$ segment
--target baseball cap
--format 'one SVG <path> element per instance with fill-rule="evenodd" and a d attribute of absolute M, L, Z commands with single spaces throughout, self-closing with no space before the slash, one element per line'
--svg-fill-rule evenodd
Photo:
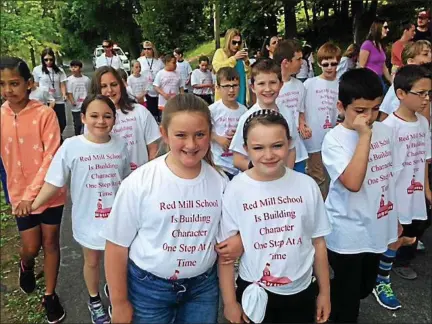
<path fill-rule="evenodd" d="M 430 11 L 421 11 L 418 15 L 419 18 L 423 18 L 430 19 Z"/>

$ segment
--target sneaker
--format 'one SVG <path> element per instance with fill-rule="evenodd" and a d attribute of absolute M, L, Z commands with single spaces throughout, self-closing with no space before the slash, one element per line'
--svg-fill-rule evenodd
<path fill-rule="evenodd" d="M 423 242 L 419 240 L 418 239 L 417 250 L 418 251 L 423 251 L 421 252 L 425 251 L 425 246 Z"/>
<path fill-rule="evenodd" d="M 36 281 L 34 271 L 34 265 L 31 267 L 26 267 L 22 261 L 22 259 L 19 264 L 19 285 L 22 291 L 28 294 L 32 293 L 35 290 L 36 286 Z"/>
<path fill-rule="evenodd" d="M 385 308 L 391 310 L 396 310 L 401 308 L 401 305 L 399 301 L 394 294 L 390 283 L 380 282 L 381 283 L 377 283 L 377 284 L 373 290 L 373 294 L 375 297 L 378 303 Z"/>
<path fill-rule="evenodd" d="M 91 316 L 91 320 L 93 324 L 108 324 L 110 323 L 110 319 L 103 306 L 100 300 L 97 302 L 93 302 L 95 303 L 88 302 L 88 308 L 90 312 Z"/>
<path fill-rule="evenodd" d="M 66 314 L 64 310 L 64 309 L 60 303 L 58 296 L 54 293 L 53 295 L 48 296 L 44 296 L 43 301 L 43 305 L 45 309 L 48 323 L 52 324 L 55 323 L 59 323 L 64 319 Z"/>
<path fill-rule="evenodd" d="M 404 279 L 411 280 L 413 280 L 417 278 L 417 273 L 409 266 L 401 266 L 397 267 L 393 266 L 393 272 L 397 274 L 399 276 Z"/>

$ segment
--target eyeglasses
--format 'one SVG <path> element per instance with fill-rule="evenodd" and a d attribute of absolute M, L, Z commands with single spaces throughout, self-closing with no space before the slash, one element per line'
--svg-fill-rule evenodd
<path fill-rule="evenodd" d="M 426 90 L 424 91 L 417 92 L 413 91 L 409 91 L 409 93 L 416 95 L 422 98 L 430 97 L 428 98 L 431 99 L 432 97 L 432 91 L 430 90 Z"/>
<path fill-rule="evenodd" d="M 228 90 L 231 89 L 235 90 L 236 89 L 239 87 L 239 84 L 229 84 L 225 85 L 220 85 L 221 88 L 224 89 Z"/>
<path fill-rule="evenodd" d="M 52 58 L 44 58 L 44 61 L 47 62 L 52 62 L 55 60 Z"/>
<path fill-rule="evenodd" d="M 152 50 L 152 48 L 146 48 L 148 47 L 144 48 L 142 49 L 144 50 Z"/>
<path fill-rule="evenodd" d="M 337 62 L 333 62 L 329 63 L 328 62 L 324 63 L 321 63 L 321 66 L 325 68 L 330 67 L 328 66 L 334 67 L 338 66 L 338 63 Z"/>
<path fill-rule="evenodd" d="M 235 46 L 236 45 L 241 45 L 241 41 L 234 41 L 234 40 L 230 43 Z"/>

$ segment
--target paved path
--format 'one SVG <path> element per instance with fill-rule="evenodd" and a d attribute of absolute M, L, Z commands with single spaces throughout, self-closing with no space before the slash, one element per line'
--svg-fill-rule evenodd
<path fill-rule="evenodd" d="M 429 249 L 425 254 L 420 254 L 414 262 L 414 267 L 420 276 L 417 280 L 411 281 L 400 279 L 393 274 L 393 286 L 404 307 L 396 312 L 387 311 L 378 305 L 372 295 L 362 302 L 359 322 L 364 323 L 432 323 L 432 317 L 432 229 L 429 229 L 423 241 Z M 83 259 L 80 246 L 73 240 L 71 225 L 71 205 L 69 200 L 64 212 L 61 233 L 61 250 L 62 254 L 59 281 L 57 291 L 67 312 L 65 323 L 89 323 L 90 319 L 86 304 L 88 297 L 82 274 Z M 72 118 L 70 111 L 67 115 L 68 126 L 63 134 L 68 137 L 73 135 Z M 100 273 L 104 279 L 103 268 Z M 349 286 L 345 293 L 349 294 Z M 102 284 L 101 286 L 101 295 L 103 295 Z M 222 315 L 219 322 L 223 322 Z"/>

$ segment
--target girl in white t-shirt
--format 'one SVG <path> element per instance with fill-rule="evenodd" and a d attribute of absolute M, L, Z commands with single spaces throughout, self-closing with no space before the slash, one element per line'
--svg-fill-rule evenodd
<path fill-rule="evenodd" d="M 217 278 L 215 244 L 222 208 L 222 195 L 227 183 L 226 177 L 214 167 L 209 149 L 211 137 L 211 117 L 207 105 L 193 94 L 183 94 L 168 100 L 162 116 L 161 130 L 164 141 L 169 145 L 171 151 L 141 167 L 122 184 L 114 204 L 111 216 L 102 234 L 107 240 L 105 261 L 106 277 L 108 281 L 113 309 L 112 323 L 169 323 L 217 323 L 219 292 Z M 240 255 L 241 251 L 232 257 Z"/>
<path fill-rule="evenodd" d="M 133 101 L 127 94 L 126 88 L 118 72 L 107 65 L 97 69 L 94 77 L 92 81 L 92 93 L 102 94 L 109 97 L 114 103 L 116 107 L 116 122 L 111 133 L 118 135 L 126 140 L 130 157 L 132 171 L 156 157 L 158 149 L 158 140 L 160 136 L 159 128 L 154 118 L 146 108 Z"/>
<path fill-rule="evenodd" d="M 251 320 L 255 323 L 299 323 L 326 322 L 330 313 L 330 287 L 326 245 L 324 238 L 331 230 L 320 191 L 313 179 L 303 174 L 287 168 L 285 162 L 289 153 L 290 132 L 287 122 L 281 114 L 273 110 L 258 110 L 248 117 L 244 125 L 243 137 L 246 150 L 254 167 L 235 177 L 228 185 L 223 197 L 223 213 L 218 240 L 224 240 L 239 232 L 245 249 L 241 258 L 236 292 L 234 276 L 234 266 L 219 264 L 220 285 L 224 304 L 224 313 L 229 322 L 238 323 Z M 316 300 L 316 285 L 312 275 L 313 269 L 318 282 L 319 292 Z"/>
<path fill-rule="evenodd" d="M 141 65 L 139 61 L 133 61 L 133 72 L 127 79 L 127 83 L 131 90 L 131 93 L 137 101 L 139 103 L 144 104 L 148 88 L 150 83 L 149 84 L 148 78 L 145 74 L 141 73 Z"/>
<path fill-rule="evenodd" d="M 83 247 L 84 263 L 83 274 L 89 295 L 88 308 L 91 314 L 92 323 L 104 323 L 109 321 L 109 317 L 104 308 L 98 291 L 99 283 L 100 261 L 105 245 L 105 240 L 99 233 L 109 217 L 114 198 L 121 182 L 130 173 L 128 152 L 126 144 L 122 138 L 109 134 L 116 120 L 116 108 L 110 99 L 101 95 L 91 95 L 86 98 L 81 107 L 83 124 L 87 125 L 87 134 L 67 138 L 54 157 L 46 175 L 44 185 L 31 206 L 34 211 L 52 197 L 63 187 L 67 185 L 69 177 L 71 178 L 70 188 L 72 203 L 72 225 L 74 239 Z"/>

